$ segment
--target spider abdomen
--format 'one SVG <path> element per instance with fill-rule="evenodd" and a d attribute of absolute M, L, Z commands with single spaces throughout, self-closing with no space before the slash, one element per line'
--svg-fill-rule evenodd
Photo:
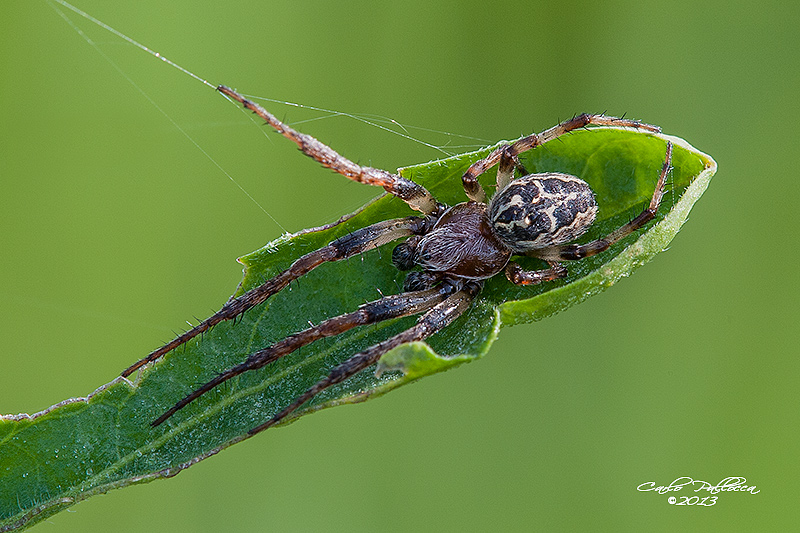
<path fill-rule="evenodd" d="M 440 272 L 468 279 L 485 279 L 495 275 L 505 267 L 511 256 L 511 251 L 499 241 L 492 230 L 487 215 L 485 203 L 467 202 L 451 207 L 438 219 L 431 231 L 420 239 L 415 250 L 415 262 L 427 271 Z"/>
<path fill-rule="evenodd" d="M 489 217 L 497 237 L 509 248 L 517 253 L 522 253 L 569 242 L 583 234 L 590 228 L 597 214 L 597 206 L 593 192 L 586 182 L 574 176 L 560 173 L 530 174 L 515 180 L 492 198 L 489 208 Z"/>

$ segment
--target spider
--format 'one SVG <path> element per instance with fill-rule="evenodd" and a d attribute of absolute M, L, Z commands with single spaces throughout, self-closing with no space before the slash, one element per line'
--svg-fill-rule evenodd
<path fill-rule="evenodd" d="M 323 263 L 343 260 L 400 239 L 406 239 L 394 247 L 391 261 L 400 271 L 409 271 L 401 293 L 365 303 L 352 312 L 332 317 L 249 355 L 245 361 L 221 373 L 183 398 L 151 423 L 155 428 L 195 399 L 239 374 L 261 368 L 320 338 L 335 336 L 356 327 L 411 315 L 421 315 L 415 325 L 346 359 L 266 422 L 248 431 L 250 436 L 275 425 L 326 388 L 344 381 L 377 362 L 384 353 L 401 344 L 425 339 L 446 327 L 467 310 L 487 279 L 503 272 L 510 282 L 519 285 L 537 284 L 565 277 L 568 272 L 561 262 L 581 259 L 602 252 L 621 239 L 643 227 L 654 218 L 662 198 L 672 156 L 672 143 L 667 143 L 665 159 L 649 204 L 639 215 L 602 238 L 583 244 L 569 244 L 590 229 L 599 210 L 590 186 L 578 177 L 556 172 L 528 174 L 517 155 L 574 130 L 591 125 L 615 125 L 657 133 L 660 128 L 633 120 L 594 114 L 582 114 L 546 130 L 504 145 L 470 166 L 461 178 L 468 201 L 450 207 L 439 202 L 423 187 L 397 174 L 356 164 L 314 138 L 284 124 L 264 108 L 227 87 L 219 86 L 217 90 L 259 116 L 283 136 L 296 143 L 302 152 L 341 175 L 361 183 L 380 186 L 423 215 L 379 222 L 355 231 L 297 259 L 286 270 L 257 287 L 229 301 L 217 312 L 121 372 L 125 377 L 223 321 L 234 319 Z M 497 164 L 497 191 L 490 200 L 476 178 Z M 546 261 L 548 269 L 526 270 L 510 259 L 515 255 L 534 257 Z M 514 178 L 516 170 L 523 176 Z"/>

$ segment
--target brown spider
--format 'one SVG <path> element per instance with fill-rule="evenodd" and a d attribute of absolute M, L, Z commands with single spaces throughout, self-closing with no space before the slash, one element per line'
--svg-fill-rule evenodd
<path fill-rule="evenodd" d="M 235 376 L 262 367 L 320 338 L 338 335 L 353 328 L 403 316 L 422 314 L 414 326 L 345 360 L 268 421 L 248 432 L 252 435 L 274 425 L 325 389 L 345 380 L 378 361 L 382 355 L 400 344 L 426 339 L 454 321 L 469 307 L 487 279 L 503 271 L 510 282 L 519 285 L 535 284 L 567 276 L 567 270 L 559 261 L 577 260 L 600 253 L 653 220 L 662 197 L 672 155 L 672 144 L 667 142 L 666 155 L 650 204 L 633 220 L 600 239 L 584 244 L 568 244 L 588 230 L 596 218 L 597 204 L 588 183 L 574 176 L 561 173 L 527 174 L 517 155 L 586 125 L 616 125 L 660 133 L 660 128 L 631 120 L 584 113 L 538 134 L 533 134 L 496 149 L 485 158 L 472 164 L 461 179 L 469 201 L 450 207 L 439 203 L 425 188 L 397 174 L 355 164 L 316 139 L 290 128 L 257 104 L 222 85 L 217 90 L 257 114 L 282 135 L 295 142 L 306 155 L 354 181 L 380 186 L 425 215 L 380 222 L 353 232 L 297 259 L 288 269 L 237 298 L 231 299 L 216 313 L 126 369 L 121 376 L 127 376 L 222 321 L 234 319 L 324 262 L 342 260 L 405 237 L 392 253 L 392 261 L 399 270 L 409 270 L 418 264 L 423 270 L 408 273 L 402 294 L 387 296 L 360 306 L 356 311 L 331 318 L 255 352 L 243 362 L 223 372 L 182 399 L 151 423 L 156 427 L 198 397 Z M 497 193 L 489 201 L 477 178 L 497 163 Z M 510 260 L 513 255 L 535 257 L 548 262 L 548 269 L 528 271 Z M 516 168 L 524 177 L 513 179 Z"/>

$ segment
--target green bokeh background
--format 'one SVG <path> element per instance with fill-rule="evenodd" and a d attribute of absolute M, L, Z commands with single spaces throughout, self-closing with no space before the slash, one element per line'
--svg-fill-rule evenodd
<path fill-rule="evenodd" d="M 662 126 L 715 157 L 721 169 L 669 251 L 609 291 L 544 322 L 505 329 L 487 358 L 359 406 L 332 409 L 242 443 L 170 479 L 94 497 L 36 527 L 67 531 L 183 531 L 266 528 L 281 531 L 532 530 L 787 530 L 798 523 L 798 257 L 798 116 L 800 8 L 787 2 L 530 2 L 494 5 L 484 2 L 133 2 L 125 4 L 83 0 L 76 5 L 200 75 L 249 93 L 343 111 L 388 116 L 401 122 L 495 141 L 542 129 L 579 111 L 624 113 Z M 207 315 L 226 299 L 241 278 L 235 258 L 261 246 L 283 231 L 124 78 L 129 77 L 289 232 L 332 221 L 378 193 L 338 177 L 300 156 L 291 144 L 256 127 L 215 92 L 72 14 L 70 18 L 121 68 L 122 76 L 43 1 L 5 0 L 0 25 L 0 413 L 35 412 L 68 397 L 86 395 L 181 328 L 188 317 Z M 437 158 L 440 152 L 345 118 L 329 118 L 300 125 L 352 159 L 387 169 Z M 715 508 L 669 506 L 667 496 L 635 491 L 642 482 L 665 484 L 683 475 L 715 482 L 729 476 L 745 476 L 760 494 L 722 493 Z M 322 115 L 271 104 L 275 114 L 294 122 Z M 432 144 L 447 142 L 442 136 L 410 130 Z"/>

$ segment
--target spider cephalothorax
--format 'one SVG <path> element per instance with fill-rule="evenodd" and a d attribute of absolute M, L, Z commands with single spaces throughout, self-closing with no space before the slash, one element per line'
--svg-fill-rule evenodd
<path fill-rule="evenodd" d="M 397 240 L 406 239 L 394 248 L 391 261 L 401 270 L 410 270 L 402 293 L 366 303 L 354 311 L 324 321 L 250 354 L 242 363 L 224 371 L 175 404 L 152 423 L 157 426 L 193 400 L 234 376 L 262 367 L 320 338 L 338 335 L 353 328 L 398 317 L 422 314 L 414 326 L 349 358 L 262 425 L 250 430 L 251 435 L 276 424 L 322 391 L 375 364 L 382 355 L 400 344 L 426 339 L 454 321 L 466 311 L 483 286 L 483 281 L 504 271 L 509 281 L 520 286 L 566 277 L 567 271 L 560 261 L 575 260 L 597 254 L 652 220 L 660 204 L 672 154 L 672 143 L 667 143 L 666 156 L 649 205 L 634 219 L 604 237 L 584 244 L 568 244 L 588 230 L 596 218 L 598 208 L 590 185 L 577 177 L 561 173 L 529 174 L 519 162 L 519 154 L 589 124 L 625 126 L 655 133 L 659 128 L 631 120 L 595 115 L 580 115 L 538 134 L 533 134 L 499 148 L 470 166 L 461 179 L 469 201 L 449 207 L 440 203 L 425 188 L 397 174 L 355 164 L 312 137 L 283 124 L 265 109 L 222 85 L 217 90 L 257 114 L 282 135 L 295 142 L 303 152 L 325 166 L 353 180 L 381 187 L 424 215 L 384 221 L 359 229 L 297 259 L 288 269 L 259 286 L 229 301 L 216 313 L 123 371 L 125 377 L 222 321 L 231 320 L 265 300 L 322 263 L 342 260 Z M 496 164 L 497 168 L 497 191 L 490 201 L 476 178 Z M 525 270 L 510 259 L 513 255 L 535 256 L 549 263 L 545 270 Z M 514 179 L 515 170 L 522 176 Z"/>
<path fill-rule="evenodd" d="M 471 201 L 455 205 L 445 210 L 436 220 L 429 232 L 417 239 L 410 239 L 401 245 L 401 249 L 410 248 L 413 264 L 419 265 L 424 271 L 457 277 L 462 279 L 481 280 L 494 276 L 504 268 L 511 256 L 511 252 L 498 238 L 487 216 L 486 204 Z"/>

